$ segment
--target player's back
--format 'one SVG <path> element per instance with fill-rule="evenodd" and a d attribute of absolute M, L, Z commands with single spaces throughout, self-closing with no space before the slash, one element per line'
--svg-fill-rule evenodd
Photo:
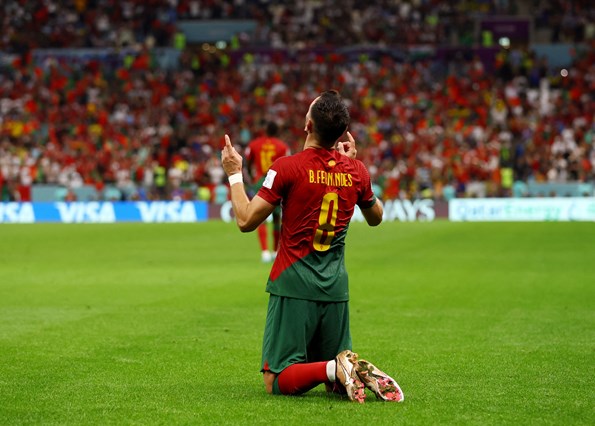
<path fill-rule="evenodd" d="M 361 193 L 362 172 L 357 161 L 349 159 L 333 151 L 313 149 L 309 149 L 289 158 L 279 167 L 291 167 L 294 175 L 293 183 L 283 200 L 283 212 L 285 224 L 292 235 L 300 235 L 300 238 L 289 238 L 288 244 L 306 245 L 315 250 L 321 252 L 329 250 L 335 237 L 343 231 L 348 225 Z"/>
<path fill-rule="evenodd" d="M 273 293 L 291 297 L 311 298 L 315 300 L 343 300 L 347 295 L 347 275 L 344 268 L 344 245 L 346 233 L 356 204 L 366 207 L 373 198 L 369 176 L 365 167 L 361 161 L 350 159 L 334 150 L 316 149 L 307 149 L 297 154 L 282 158 L 273 165 L 258 195 L 274 204 L 282 202 L 283 224 L 279 253 L 272 270 L 268 289 Z M 277 279 L 289 274 L 292 279 L 282 279 L 283 283 L 275 288 Z M 314 281 L 316 288 L 311 287 Z"/>

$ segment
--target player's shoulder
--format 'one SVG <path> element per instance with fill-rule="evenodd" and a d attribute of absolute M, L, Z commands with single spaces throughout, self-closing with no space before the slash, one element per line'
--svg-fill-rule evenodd
<path fill-rule="evenodd" d="M 364 176 L 369 175 L 368 170 L 364 162 L 356 158 L 354 159 L 338 153 L 337 157 L 338 161 L 342 162 L 344 169 L 350 173 L 354 173 L 359 176 Z"/>
<path fill-rule="evenodd" d="M 275 168 L 275 166 L 285 166 L 292 165 L 298 163 L 299 163 L 299 159 L 297 158 L 297 154 L 292 154 L 294 155 L 289 155 L 280 157 L 275 160 L 272 167 Z"/>
<path fill-rule="evenodd" d="M 275 160 L 273 167 L 277 168 L 282 167 L 288 170 L 296 170 L 305 167 L 313 161 L 311 150 L 303 150 L 295 153 L 289 153 L 288 155 L 282 156 Z"/>
<path fill-rule="evenodd" d="M 365 174 L 369 174 L 367 167 L 363 161 L 356 158 L 357 159 L 350 159 L 353 161 L 354 167 L 356 167 L 360 172 Z"/>
<path fill-rule="evenodd" d="M 365 164 L 360 160 L 356 158 L 355 159 L 347 156 L 347 155 L 342 154 L 335 150 L 334 149 L 333 154 L 334 158 L 339 162 L 339 161 L 349 165 L 353 167 L 364 167 L 365 169 Z"/>
<path fill-rule="evenodd" d="M 340 154 L 338 155 L 344 158 L 351 164 L 355 167 L 366 167 L 362 160 L 355 158 L 348 157 L 347 155 Z"/>

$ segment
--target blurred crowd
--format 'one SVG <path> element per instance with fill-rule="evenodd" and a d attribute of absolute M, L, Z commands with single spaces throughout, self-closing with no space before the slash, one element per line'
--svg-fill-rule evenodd
<path fill-rule="evenodd" d="M 2 0 L 0 7 L 0 20 L 3 30 L 0 36 L 0 51 L 18 53 L 35 48 L 125 47 L 140 43 L 152 46 L 170 46 L 175 29 L 175 23 L 177 19 L 176 2 L 164 0 L 9 0 Z"/>
<path fill-rule="evenodd" d="M 575 43 L 595 39 L 595 8 L 592 1 L 586 0 L 532 0 L 532 9 L 535 19 L 535 26 L 536 30 L 547 29 L 550 35 L 546 41 L 554 43 L 564 42 L 569 43 Z"/>
<path fill-rule="evenodd" d="M 310 102 L 321 91 L 331 88 L 339 90 L 349 104 L 352 117 L 351 132 L 356 137 L 360 158 L 369 165 L 376 193 L 384 198 L 447 198 L 454 195 L 472 197 L 475 183 L 482 182 L 481 196 L 510 196 L 514 181 L 559 182 L 594 182 L 595 174 L 594 113 L 595 73 L 593 49 L 576 56 L 573 65 L 564 71 L 550 69 L 544 59 L 523 48 L 503 49 L 489 67 L 477 57 L 457 56 L 446 62 L 429 58 L 402 62 L 388 55 L 348 57 L 336 52 L 304 49 L 299 56 L 236 54 L 228 50 L 184 49 L 179 70 L 159 69 L 145 40 L 148 34 L 158 44 L 169 43 L 176 19 L 261 16 L 269 24 L 267 36 L 256 31 L 254 42 L 293 46 L 290 31 L 274 36 L 275 29 L 317 22 L 332 12 L 337 19 L 363 19 L 347 33 L 317 34 L 301 37 L 299 44 L 321 37 L 334 42 L 376 40 L 366 31 L 377 31 L 382 25 L 364 25 L 367 19 L 394 25 L 394 19 L 427 23 L 431 12 L 449 7 L 440 2 L 378 2 L 373 6 L 354 0 L 350 9 L 331 7 L 329 2 L 296 1 L 290 7 L 279 1 L 235 1 L 231 2 L 75 0 L 71 2 L 7 0 L 0 7 L 2 21 L 12 30 L 3 33 L 0 47 L 9 50 L 28 46 L 11 64 L 0 69 L 0 193 L 3 200 L 30 200 L 32 183 L 57 184 L 71 190 L 92 184 L 100 197 L 130 199 L 207 199 L 219 201 L 227 196 L 219 156 L 224 134 L 228 132 L 240 151 L 263 131 L 266 121 L 274 120 L 294 153 L 302 148 L 304 117 Z M 115 43 L 121 30 L 131 32 L 133 40 L 146 46 L 131 60 L 114 70 L 97 61 L 75 64 L 51 60 L 36 64 L 28 49 L 37 46 L 60 46 L 59 39 L 69 46 L 101 46 Z M 511 2 L 472 2 L 487 12 L 508 12 Z M 164 38 L 156 37 L 155 25 L 170 28 Z M 100 21 L 106 21 L 109 31 L 98 30 Z M 114 195 L 106 195 L 105 187 L 118 188 Z M 429 35 L 422 25 L 419 36 Z M 315 25 L 316 31 L 324 31 L 324 25 Z M 41 31 L 32 28 L 42 21 Z M 75 199 L 70 190 L 65 199 Z"/>
<path fill-rule="evenodd" d="M 383 45 L 426 44 L 471 44 L 476 36 L 474 24 L 477 16 L 516 15 L 519 11 L 518 2 L 506 0 L 456 1 L 422 0 L 378 0 L 374 1 L 344 0 L 339 5 L 334 1 L 307 0 L 289 1 L 277 0 L 99 0 L 2 0 L 0 7 L 0 20 L 3 30 L 0 36 L 0 51 L 16 53 L 32 48 L 89 47 L 125 47 L 139 44 L 151 46 L 171 46 L 175 44 L 176 24 L 179 20 L 248 19 L 257 21 L 256 32 L 246 36 L 249 43 L 278 47 L 302 48 L 324 45 L 378 44 Z M 566 41 L 579 42 L 594 37 L 595 7 L 587 0 L 525 0 L 534 15 L 537 28 L 551 29 L 550 37 L 553 42 Z"/>

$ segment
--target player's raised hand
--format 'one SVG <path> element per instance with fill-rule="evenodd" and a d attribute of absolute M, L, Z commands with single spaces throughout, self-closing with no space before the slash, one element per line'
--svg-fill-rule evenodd
<path fill-rule="evenodd" d="M 346 135 L 349 141 L 339 141 L 337 144 L 337 149 L 340 154 L 348 156 L 350 158 L 355 159 L 357 154 L 356 144 L 354 139 L 350 132 L 346 132 Z"/>
<path fill-rule="evenodd" d="M 225 145 L 222 151 L 221 156 L 221 160 L 223 168 L 228 177 L 236 173 L 242 173 L 242 164 L 243 160 L 241 155 L 234 148 L 228 135 L 226 133 L 225 138 Z"/>

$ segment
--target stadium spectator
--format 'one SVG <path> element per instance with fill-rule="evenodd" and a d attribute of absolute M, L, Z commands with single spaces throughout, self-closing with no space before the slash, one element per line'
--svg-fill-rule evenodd
<path fill-rule="evenodd" d="M 254 231 L 281 203 L 283 211 L 283 229 L 279 254 L 274 263 L 267 286 L 270 296 L 263 342 L 262 371 L 267 392 L 273 394 L 295 395 L 303 393 L 322 383 L 333 384 L 345 392 L 350 400 L 364 403 L 364 385 L 376 393 L 379 398 L 389 401 L 403 401 L 403 395 L 396 381 L 353 353 L 349 328 L 348 285 L 344 262 L 344 239 L 355 205 L 359 206 L 369 226 L 376 226 L 382 221 L 383 209 L 381 202 L 372 193 L 369 175 L 363 163 L 355 159 L 355 143 L 348 132 L 347 150 L 342 142 L 337 143 L 349 126 L 349 111 L 337 92 L 326 91 L 310 103 L 305 122 L 306 139 L 301 153 L 279 158 L 269 170 L 262 186 L 255 197 L 249 200 L 242 183 L 242 156 L 234 149 L 228 136 L 222 154 L 222 163 L 230 182 L 232 206 L 239 227 L 243 232 Z"/>

